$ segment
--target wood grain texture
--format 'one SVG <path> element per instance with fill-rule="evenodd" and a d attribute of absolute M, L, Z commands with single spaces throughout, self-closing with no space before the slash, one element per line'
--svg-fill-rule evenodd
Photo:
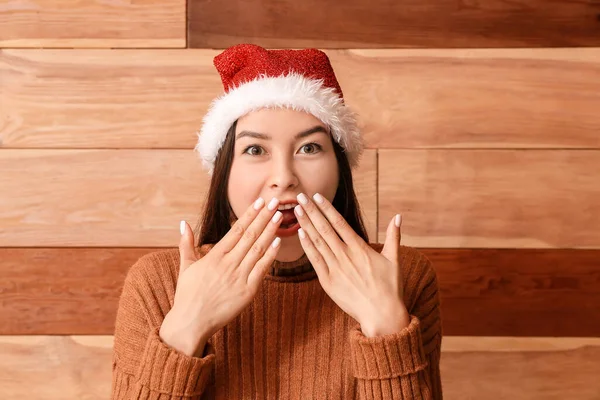
<path fill-rule="evenodd" d="M 588 49 L 561 49 L 381 50 L 358 50 L 328 53 L 349 105 L 359 112 L 364 136 L 368 147 L 376 148 L 600 148 L 600 52 L 600 48 Z"/>
<path fill-rule="evenodd" d="M 492 399 L 496 400 L 535 399 L 561 400 L 566 399 L 583 399 L 590 400 L 600 398 L 600 383 L 597 378 L 600 371 L 600 346 L 585 344 L 575 349 L 535 351 L 498 351 L 492 346 L 487 351 L 469 350 L 447 352 L 443 350 L 441 360 L 441 373 L 445 399 Z M 452 343 L 452 338 L 446 337 L 443 341 Z M 470 338 L 475 345 L 478 339 Z"/>
<path fill-rule="evenodd" d="M 194 228 L 204 204 L 210 178 L 203 169 L 197 154 L 191 150 L 38 150 L 13 149 L 0 151 L 0 185 L 3 189 L 0 196 L 0 246 L 11 247 L 85 246 L 100 247 L 163 247 L 176 246 L 179 241 L 179 220 L 186 219 Z M 356 192 L 362 207 L 370 237 L 376 238 L 376 151 L 370 149 L 364 153 L 363 162 L 354 175 Z"/>
<path fill-rule="evenodd" d="M 186 0 L 169 0 L 114 2 L 96 1 L 75 2 L 63 0 L 13 0 L 0 7 L 0 47 L 130 47 L 186 47 Z"/>
<path fill-rule="evenodd" d="M 212 98 L 223 91 L 217 73 L 211 63 L 216 52 L 176 50 L 1 50 L 0 55 L 0 120 L 0 142 L 3 147 L 24 148 L 193 148 L 197 139 L 196 133 L 200 127 L 201 120 Z"/>
<path fill-rule="evenodd" d="M 109 399 L 111 387 L 111 369 L 113 340 L 111 336 L 0 336 L 0 397 L 4 400 L 13 400 L 35 398 L 51 400 L 76 400 L 81 399 L 92 400 Z"/>
<path fill-rule="evenodd" d="M 406 245 L 419 247 L 467 248 L 600 248 L 600 188 L 597 171 L 600 171 L 600 152 L 596 150 L 379 150 L 379 241 L 384 240 L 386 227 L 395 213 L 403 213 L 403 240 Z"/>
<path fill-rule="evenodd" d="M 156 247 L 175 245 L 179 242 L 179 221 L 184 218 L 193 225 L 201 210 L 209 180 L 194 152 L 181 150 L 24 150 L 3 150 L 0 154 L 0 186 L 4 189 L 0 196 L 0 223 L 4 228 L 0 233 L 0 245 L 9 247 L 80 246 Z"/>
<path fill-rule="evenodd" d="M 596 46 L 600 44 L 599 23 L 600 4 L 595 0 L 557 0 L 553 1 L 535 0 L 504 1 L 492 0 L 461 2 L 446 0 L 424 3 L 412 0 L 398 2 L 346 0 L 341 7 L 339 2 L 310 0 L 301 2 L 265 0 L 239 0 L 224 2 L 201 0 L 189 0 L 189 46 L 196 48 L 224 48 L 240 42 L 248 42 L 270 47 L 318 47 L 325 48 L 370 47 L 384 48 L 389 47 L 464 47 L 545 47 Z"/>
<path fill-rule="evenodd" d="M 0 318 L 3 322 L 0 326 L 0 335 L 15 334 L 51 334 L 55 335 L 84 334 L 113 334 L 118 302 L 127 272 L 132 265 L 143 255 L 158 249 L 151 248 L 0 248 L 0 274 L 3 278 L 0 282 Z"/>
<path fill-rule="evenodd" d="M 439 283 L 444 335 L 490 336 L 596 336 L 600 336 L 600 320 L 597 316 L 600 309 L 600 250 L 545 249 L 420 249 L 432 262 L 437 273 Z"/>
<path fill-rule="evenodd" d="M 373 148 L 600 148 L 600 112 L 600 48 L 568 48 L 570 49 L 372 50 L 328 51 L 348 104 L 357 111 L 367 146 Z M 197 132 L 211 101 L 224 90 L 211 61 L 218 52 L 210 50 L 0 50 L 0 145 L 4 148 L 172 148 L 189 149 L 195 145 Z"/>
<path fill-rule="evenodd" d="M 493 336 L 531 336 L 600 337 L 600 320 L 595 317 L 600 306 L 600 251 L 592 250 L 428 249 L 420 249 L 432 262 L 437 273 L 441 302 L 444 335 Z M 151 248 L 0 248 L 0 319 L 0 335 L 47 334 L 112 334 L 122 285 L 128 270 L 141 255 L 151 252 Z"/>
<path fill-rule="evenodd" d="M 544 339 L 542 345 L 538 338 L 519 339 L 517 347 L 513 338 L 501 338 L 445 337 L 442 343 L 441 370 L 444 398 L 449 400 L 478 399 L 520 400 L 540 398 L 554 400 L 572 399 L 585 400 L 596 400 L 600 394 L 600 385 L 597 378 L 600 367 L 600 338 L 565 339 L 561 338 Z M 110 398 L 113 336 L 0 336 L 0 393 L 1 399 L 12 400 L 28 398 L 32 395 L 49 400 L 84 399 L 93 400 Z"/>

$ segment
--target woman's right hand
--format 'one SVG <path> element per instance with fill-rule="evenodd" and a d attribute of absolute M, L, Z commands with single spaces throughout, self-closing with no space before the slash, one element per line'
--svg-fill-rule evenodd
<path fill-rule="evenodd" d="M 263 279 L 275 259 L 279 249 L 280 238 L 274 238 L 282 219 L 281 212 L 276 211 L 279 201 L 274 198 L 266 208 L 264 200 L 260 197 L 232 227 L 226 235 L 204 256 L 199 258 L 195 250 L 193 233 L 189 225 L 182 220 L 183 232 L 179 243 L 180 261 L 180 270 L 175 293 L 173 306 L 166 316 L 161 326 L 159 335 L 166 344 L 188 355 L 201 357 L 207 340 L 215 333 L 240 314 L 243 309 L 248 306 L 257 293 Z"/>

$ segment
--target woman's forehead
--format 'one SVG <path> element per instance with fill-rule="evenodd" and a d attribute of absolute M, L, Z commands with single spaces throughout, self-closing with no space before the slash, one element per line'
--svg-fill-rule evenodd
<path fill-rule="evenodd" d="M 283 108 L 263 108 L 249 113 L 240 118 L 237 123 L 236 130 L 236 137 L 245 131 L 262 134 L 274 139 L 280 137 L 293 138 L 300 133 L 319 127 L 315 132 L 321 132 L 328 133 L 328 129 L 321 121 L 311 114 L 301 111 Z"/>

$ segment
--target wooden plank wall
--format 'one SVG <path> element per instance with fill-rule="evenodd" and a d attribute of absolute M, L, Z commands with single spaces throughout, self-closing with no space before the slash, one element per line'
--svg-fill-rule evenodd
<path fill-rule="evenodd" d="M 270 47 L 320 47 L 329 53 L 348 103 L 359 111 L 368 151 L 355 179 L 372 241 L 382 240 L 386 223 L 395 212 L 403 212 L 403 243 L 420 248 L 434 262 L 440 281 L 444 330 L 442 374 L 446 399 L 600 399 L 600 130 L 600 3 L 596 0 L 436 2 L 239 0 L 225 2 L 172 0 L 125 2 L 67 2 L 56 0 L 13 0 L 0 7 L 0 395 L 2 399 L 42 398 L 51 399 L 107 399 L 110 387 L 110 358 L 117 301 L 127 269 L 144 253 L 177 245 L 179 219 L 196 224 L 208 181 L 192 151 L 201 119 L 211 99 L 222 90 L 211 60 L 219 50 L 242 41 Z"/>

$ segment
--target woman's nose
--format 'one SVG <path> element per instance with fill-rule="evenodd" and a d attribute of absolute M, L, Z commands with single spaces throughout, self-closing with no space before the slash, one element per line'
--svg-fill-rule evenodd
<path fill-rule="evenodd" d="M 275 165 L 271 173 L 271 186 L 274 187 L 285 188 L 294 187 L 298 184 L 298 180 L 295 172 L 291 166 L 284 163 L 280 163 Z"/>

